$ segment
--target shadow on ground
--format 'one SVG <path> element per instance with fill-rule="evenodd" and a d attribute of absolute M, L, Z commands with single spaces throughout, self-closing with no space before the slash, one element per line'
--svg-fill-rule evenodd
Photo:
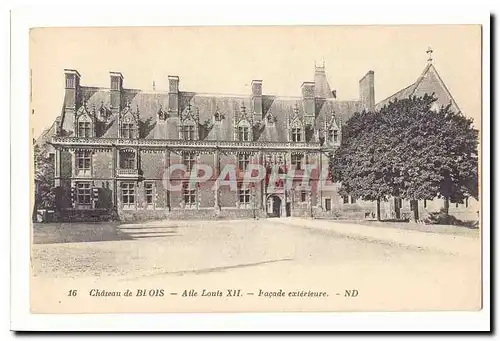
<path fill-rule="evenodd" d="M 163 227 L 161 226 L 143 227 L 139 226 L 127 227 L 127 225 L 121 225 L 117 222 L 98 222 L 94 223 L 35 223 L 33 226 L 33 244 L 65 243 L 95 242 L 110 241 L 115 241 L 141 239 L 148 238 L 171 237 L 178 235 L 176 226 Z"/>

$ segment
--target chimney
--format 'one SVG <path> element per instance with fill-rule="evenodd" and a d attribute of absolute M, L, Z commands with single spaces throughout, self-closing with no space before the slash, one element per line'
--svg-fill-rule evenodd
<path fill-rule="evenodd" d="M 263 112 L 262 103 L 262 80 L 253 80 L 251 84 L 252 90 L 252 99 L 251 103 L 253 112 L 255 116 L 254 115 L 254 120 L 259 120 L 263 118 L 262 116 Z"/>
<path fill-rule="evenodd" d="M 360 100 L 365 110 L 369 111 L 373 111 L 375 107 L 374 83 L 374 71 L 370 70 L 359 82 Z"/>
<path fill-rule="evenodd" d="M 302 98 L 304 111 L 304 115 L 307 116 L 315 116 L 315 83 L 313 82 L 304 82 L 301 87 L 302 91 Z"/>
<path fill-rule="evenodd" d="M 168 76 L 169 83 L 168 104 L 168 109 L 169 115 L 178 115 L 179 113 L 179 77 L 177 76 Z"/>
<path fill-rule="evenodd" d="M 69 69 L 64 69 L 65 75 L 65 100 L 64 98 L 65 113 L 74 114 L 80 105 L 81 96 L 80 91 L 80 80 L 81 76 L 77 70 Z"/>
<path fill-rule="evenodd" d="M 120 113 L 122 106 L 122 101 L 123 79 L 123 75 L 119 72 L 110 72 L 110 105 L 112 113 Z"/>

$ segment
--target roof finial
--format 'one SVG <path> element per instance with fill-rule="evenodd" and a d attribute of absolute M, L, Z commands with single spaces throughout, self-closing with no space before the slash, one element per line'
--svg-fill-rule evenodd
<path fill-rule="evenodd" d="M 429 64 L 431 64 L 433 60 L 432 55 L 433 51 L 431 47 L 429 46 L 426 52 L 428 55 L 429 56 L 427 61 L 428 61 Z"/>
<path fill-rule="evenodd" d="M 155 90 L 155 82 L 153 79 L 152 86 L 154 92 Z"/>

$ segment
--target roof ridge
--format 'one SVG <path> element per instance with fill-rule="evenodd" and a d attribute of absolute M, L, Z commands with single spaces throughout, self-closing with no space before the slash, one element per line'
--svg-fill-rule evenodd
<path fill-rule="evenodd" d="M 418 80 L 413 83 L 401 89 L 389 96 L 388 96 L 382 100 L 381 100 L 374 106 L 378 106 L 381 102 L 382 103 L 386 101 L 392 97 L 394 97 L 398 94 L 410 88 L 411 87 L 416 85 Z M 413 93 L 415 89 L 413 89 L 411 93 L 411 94 Z"/>
<path fill-rule="evenodd" d="M 461 110 L 448 88 L 442 79 L 437 70 L 433 64 L 430 64 L 438 79 L 438 80 L 450 98 L 452 102 L 456 107 L 458 109 L 458 113 L 461 113 Z M 430 67 L 429 68 L 430 70 Z"/>

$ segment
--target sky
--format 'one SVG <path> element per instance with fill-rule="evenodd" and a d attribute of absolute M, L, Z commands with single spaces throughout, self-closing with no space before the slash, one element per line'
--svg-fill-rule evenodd
<path fill-rule="evenodd" d="M 124 75 L 124 88 L 152 90 L 154 80 L 156 91 L 168 90 L 168 75 L 180 76 L 180 91 L 238 94 L 250 94 L 250 84 L 253 79 L 263 79 L 263 94 L 300 97 L 300 86 L 305 81 L 314 81 L 314 64 L 325 64 L 327 76 L 331 88 L 337 90 L 337 100 L 353 100 L 359 98 L 359 80 L 371 69 L 375 74 L 375 93 L 376 103 L 415 82 L 427 64 L 429 45 L 433 50 L 433 63 L 464 114 L 474 119 L 476 127 L 480 127 L 481 109 L 481 29 L 479 25 L 416 26 L 308 26 L 186 27 L 35 28 L 30 31 L 30 60 L 32 75 L 32 106 L 31 126 L 34 136 L 38 136 L 61 112 L 64 93 L 64 68 L 77 69 L 81 75 L 81 84 L 86 86 L 109 87 L 109 71 L 119 71 Z"/>

